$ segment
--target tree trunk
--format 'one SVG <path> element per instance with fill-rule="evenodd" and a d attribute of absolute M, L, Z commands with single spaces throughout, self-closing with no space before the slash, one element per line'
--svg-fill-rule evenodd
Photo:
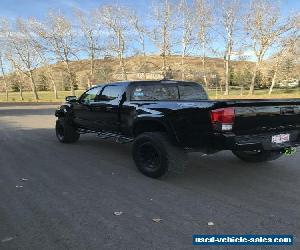
<path fill-rule="evenodd" d="M 163 46 L 162 50 L 163 62 L 163 71 L 162 69 L 163 77 L 166 78 L 167 76 L 167 62 L 166 58 L 167 54 L 167 28 L 165 23 L 163 26 L 162 35 L 163 33 Z"/>
<path fill-rule="evenodd" d="M 50 74 L 50 79 L 53 87 L 54 97 L 56 99 L 58 99 L 58 94 L 56 85 L 51 73 Z"/>
<path fill-rule="evenodd" d="M 167 74 L 166 63 L 166 56 L 164 51 L 163 53 L 162 57 L 163 55 L 163 60 L 162 73 L 164 78 L 165 78 Z"/>
<path fill-rule="evenodd" d="M 224 95 L 228 95 L 229 93 L 230 74 L 229 70 L 230 68 L 231 47 L 231 43 L 230 41 L 228 47 L 227 52 L 225 58 L 225 90 Z"/>
<path fill-rule="evenodd" d="M 257 62 L 254 69 L 253 75 L 251 81 L 250 87 L 248 95 L 253 95 L 254 91 L 255 83 L 256 78 L 259 67 L 259 62 Z"/>
<path fill-rule="evenodd" d="M 144 39 L 142 39 L 142 43 L 143 57 L 143 68 L 144 80 L 148 79 L 147 78 L 146 66 L 147 62 L 146 54 L 145 50 L 145 46 Z"/>
<path fill-rule="evenodd" d="M 257 74 L 257 70 L 255 70 L 252 77 L 249 91 L 248 95 L 253 95 L 254 91 L 255 83 L 256 76 Z"/>
<path fill-rule="evenodd" d="M 57 99 L 58 99 L 58 97 L 57 88 L 51 72 L 48 65 L 47 66 L 47 72 L 49 77 L 52 84 L 54 94 L 54 98 Z"/>
<path fill-rule="evenodd" d="M 19 93 L 21 102 L 22 101 L 24 100 L 23 96 L 22 83 L 20 83 L 19 88 Z"/>
<path fill-rule="evenodd" d="M 124 41 L 122 37 L 120 30 L 118 33 L 118 50 L 119 64 L 122 72 L 122 76 L 124 80 L 127 80 L 127 76 L 125 68 L 124 58 L 123 57 L 124 45 Z"/>
<path fill-rule="evenodd" d="M 146 60 L 144 59 L 143 73 L 144 79 L 145 81 L 147 78 L 146 65 Z"/>
<path fill-rule="evenodd" d="M 53 84 L 54 98 L 57 99 L 58 99 L 58 94 L 56 85 L 54 81 L 53 81 L 52 85 Z"/>
<path fill-rule="evenodd" d="M 24 75 L 17 70 L 16 73 L 18 78 L 18 82 L 19 92 L 20 100 L 22 101 L 24 100 L 23 96 L 22 83 L 23 81 L 24 83 Z"/>
<path fill-rule="evenodd" d="M 39 98 L 37 92 L 35 83 L 33 75 L 33 73 L 30 69 L 29 73 L 31 84 L 32 91 L 34 99 L 37 101 L 39 100 Z"/>
<path fill-rule="evenodd" d="M 88 81 L 88 87 L 91 88 L 94 80 L 94 56 L 92 53 L 90 60 L 90 75 Z"/>
<path fill-rule="evenodd" d="M 147 53 L 143 52 L 143 72 L 144 80 L 148 79 L 147 78 L 146 65 L 147 62 L 146 61 L 146 54 Z"/>
<path fill-rule="evenodd" d="M 206 71 L 205 66 L 205 46 L 203 42 L 202 49 L 202 64 L 203 78 L 206 88 L 208 88 L 208 84 L 206 76 L 206 72 L 204 71 Z"/>
<path fill-rule="evenodd" d="M 230 64 L 232 49 L 232 31 L 229 31 L 227 34 L 227 40 L 228 38 L 227 45 L 227 49 L 225 59 L 225 90 L 224 95 L 228 95 L 229 93 L 230 75 Z"/>
<path fill-rule="evenodd" d="M 228 53 L 225 57 L 225 90 L 224 95 L 228 95 L 229 93 L 229 66 Z"/>
<path fill-rule="evenodd" d="M 119 52 L 119 65 L 121 69 L 122 73 L 122 76 L 123 80 L 127 80 L 127 74 L 125 69 L 125 65 L 122 52 Z"/>
<path fill-rule="evenodd" d="M 181 61 L 181 80 L 184 80 L 185 79 L 184 64 L 184 57 L 182 54 Z"/>
<path fill-rule="evenodd" d="M 74 87 L 73 80 L 71 80 L 71 95 L 74 96 L 75 96 L 75 91 Z M 71 78 L 73 77 L 72 75 Z"/>
<path fill-rule="evenodd" d="M 276 66 L 272 79 L 272 81 L 268 94 L 271 95 L 273 88 L 274 88 L 277 76 L 278 67 Z"/>
<path fill-rule="evenodd" d="M 184 80 L 185 80 L 185 54 L 183 51 L 181 58 L 181 79 Z"/>
<path fill-rule="evenodd" d="M 204 75 L 203 78 L 206 88 L 208 88 L 208 83 L 206 75 Z"/>
<path fill-rule="evenodd" d="M 2 58 L 0 56 L 0 65 L 3 78 L 5 91 L 6 95 L 6 101 L 8 101 L 8 92 L 9 94 L 8 90 L 8 87 L 6 79 L 6 77 L 3 66 Z"/>
<path fill-rule="evenodd" d="M 184 80 L 185 80 L 185 54 L 186 56 L 187 45 L 183 37 L 182 42 L 182 46 L 181 61 L 181 79 Z"/>
<path fill-rule="evenodd" d="M 120 60 L 120 66 L 122 71 L 122 75 L 124 80 L 127 80 L 127 74 L 125 69 L 125 65 L 123 56 L 121 53 Z"/>
<path fill-rule="evenodd" d="M 71 94 L 73 96 L 75 96 L 74 81 L 72 73 L 70 68 L 69 63 L 70 62 L 66 61 L 65 62 L 67 69 L 70 79 L 70 82 L 71 86 L 70 84 Z"/>
<path fill-rule="evenodd" d="M 8 87 L 6 80 L 6 78 L 4 74 L 3 73 L 3 78 L 5 91 L 6 101 L 8 101 L 9 94 Z"/>

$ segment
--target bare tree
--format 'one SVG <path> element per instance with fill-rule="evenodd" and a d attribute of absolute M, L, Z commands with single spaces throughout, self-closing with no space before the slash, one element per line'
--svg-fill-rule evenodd
<path fill-rule="evenodd" d="M 79 23 L 79 26 L 83 36 L 83 42 L 80 44 L 82 48 L 88 55 L 88 56 L 90 63 L 90 70 L 88 80 L 88 86 L 91 87 L 93 82 L 94 82 L 95 66 L 95 60 L 100 51 L 104 49 L 100 47 L 100 40 L 102 36 L 101 27 L 100 22 L 99 22 L 97 17 L 94 12 L 85 13 L 79 9 L 75 9 L 74 12 L 76 16 Z"/>
<path fill-rule="evenodd" d="M 55 99 L 58 99 L 57 87 L 53 77 L 52 70 L 52 69 L 49 64 L 51 59 L 49 53 L 49 51 L 47 51 L 47 45 L 39 35 L 40 34 L 35 31 L 39 30 L 40 24 L 38 21 L 31 17 L 28 21 L 28 31 L 27 33 L 32 42 L 33 45 L 38 49 L 36 50 L 40 61 L 40 66 L 42 66 L 45 68 L 47 77 L 49 78 L 53 89 Z"/>
<path fill-rule="evenodd" d="M 180 27 L 181 33 L 181 77 L 183 81 L 186 77 L 186 68 L 185 61 L 186 57 L 189 53 L 195 40 L 194 34 L 195 32 L 195 24 L 196 19 L 193 7 L 195 7 L 189 4 L 187 0 L 181 0 L 178 6 L 179 18 Z"/>
<path fill-rule="evenodd" d="M 58 99 L 58 93 L 57 88 L 53 75 L 53 70 L 48 63 L 47 60 L 44 59 L 44 63 L 43 64 L 46 70 L 46 73 L 51 83 L 53 90 L 55 100 L 56 99 Z"/>
<path fill-rule="evenodd" d="M 137 39 L 140 46 L 140 52 L 142 56 L 143 59 L 142 62 L 143 78 L 146 79 L 147 77 L 146 66 L 147 62 L 146 51 L 145 38 L 146 40 L 146 29 L 139 16 L 135 12 L 132 12 L 131 16 L 130 14 L 130 22 L 132 26 L 134 31 L 136 32 L 138 39 Z"/>
<path fill-rule="evenodd" d="M 8 61 L 11 65 L 12 70 L 16 75 L 16 82 L 19 89 L 19 94 L 21 102 L 22 101 L 24 100 L 23 95 L 23 84 L 25 81 L 24 73 L 18 68 L 14 60 L 13 59 L 12 55 L 8 52 L 6 56 Z"/>
<path fill-rule="evenodd" d="M 203 79 L 206 86 L 207 87 L 209 86 L 208 85 L 206 73 L 206 59 L 205 61 L 207 47 L 209 40 L 210 29 L 213 23 L 213 18 L 212 7 L 211 3 L 207 0 L 195 0 L 195 5 L 197 20 L 198 32 L 198 36 L 199 42 L 202 52 L 202 67 Z"/>
<path fill-rule="evenodd" d="M 17 19 L 15 23 L 15 30 L 10 29 L 8 23 L 5 28 L 5 32 L 8 45 L 9 52 L 11 56 L 10 60 L 14 62 L 14 67 L 20 71 L 24 74 L 30 79 L 30 83 L 34 99 L 37 100 L 39 99 L 38 95 L 34 75 L 34 71 L 40 66 L 40 61 L 38 56 L 39 52 L 38 53 L 39 48 L 33 41 L 30 36 L 28 26 L 28 22 L 21 19 Z"/>
<path fill-rule="evenodd" d="M 250 45 L 255 57 L 256 62 L 254 67 L 253 72 L 252 78 L 250 86 L 249 95 L 253 94 L 255 85 L 255 81 L 258 73 L 261 69 L 261 65 L 268 50 L 289 31 L 294 27 L 293 22 L 289 19 L 281 20 L 280 13 L 278 6 L 275 2 L 268 0 L 253 0 L 250 5 L 249 11 L 245 18 L 245 30 L 249 37 L 251 45 Z"/>
<path fill-rule="evenodd" d="M 125 65 L 125 53 L 126 47 L 129 37 L 129 32 L 130 27 L 129 22 L 130 15 L 130 11 L 127 7 L 116 5 L 106 5 L 99 8 L 97 12 L 98 18 L 102 21 L 104 25 L 107 29 L 110 35 L 109 38 L 109 50 L 113 52 L 117 55 L 119 61 L 119 65 L 122 72 L 123 79 L 127 80 L 127 73 Z"/>
<path fill-rule="evenodd" d="M 8 101 L 8 97 L 9 93 L 8 88 L 8 84 L 5 71 L 4 62 L 4 57 L 1 53 L 1 50 L 0 53 L 0 68 L 2 76 L 2 80 L 4 85 L 6 100 L 7 101 Z"/>
<path fill-rule="evenodd" d="M 51 53 L 55 57 L 57 61 L 61 62 L 65 65 L 69 78 L 70 82 L 70 86 L 72 95 L 75 95 L 75 89 L 76 81 L 75 72 L 72 71 L 70 63 L 71 63 L 72 59 L 77 58 L 78 48 L 76 38 L 76 34 L 74 30 L 70 21 L 64 16 L 60 13 L 56 13 L 50 12 L 45 23 L 40 23 L 36 22 L 34 29 L 35 31 L 43 40 L 47 49 L 47 53 Z"/>
<path fill-rule="evenodd" d="M 7 20 L 3 19 L 0 22 L 0 48 L 1 46 L 0 55 L 0 71 L 2 75 L 2 79 L 5 91 L 6 101 L 8 101 L 8 97 L 9 93 L 8 88 L 8 83 L 5 70 L 5 64 L 6 59 L 5 55 L 7 47 L 7 42 L 5 38 L 5 28 L 7 25 Z"/>
<path fill-rule="evenodd" d="M 269 89 L 269 93 L 267 94 L 271 95 L 277 79 L 277 76 L 284 61 L 288 59 L 292 59 L 293 60 L 297 58 L 299 58 L 299 50 L 297 53 L 297 42 L 299 42 L 299 36 L 296 35 L 294 36 L 283 39 L 280 43 L 278 51 L 275 54 L 272 59 L 273 69 L 273 74 L 270 88 Z"/>
<path fill-rule="evenodd" d="M 224 94 L 227 95 L 229 94 L 230 68 L 231 56 L 232 56 L 234 41 L 234 37 L 237 27 L 237 21 L 239 16 L 240 4 L 239 0 L 220 0 L 215 3 L 220 7 L 215 9 L 217 9 L 217 15 L 219 20 L 218 20 L 221 25 L 222 29 L 223 30 L 222 35 L 225 41 L 225 53 L 224 57 L 225 63 L 225 90 Z"/>
<path fill-rule="evenodd" d="M 169 0 L 165 0 L 161 2 L 155 2 L 151 7 L 151 14 L 150 18 L 151 18 L 153 22 L 148 33 L 150 38 L 155 45 L 159 50 L 162 57 L 162 71 L 164 76 L 166 77 L 169 66 L 167 65 L 168 61 L 168 57 L 171 53 L 172 45 L 172 34 L 176 27 L 175 11 L 175 7 Z"/>
<path fill-rule="evenodd" d="M 25 76 L 24 76 L 23 72 L 22 72 L 17 69 L 15 69 L 16 75 L 17 75 L 17 79 L 19 90 L 19 94 L 21 102 L 22 101 L 24 100 L 23 93 L 23 84 L 25 80 Z"/>

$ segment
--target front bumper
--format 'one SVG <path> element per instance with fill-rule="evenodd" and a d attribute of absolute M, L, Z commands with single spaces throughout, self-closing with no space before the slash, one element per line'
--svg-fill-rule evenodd
<path fill-rule="evenodd" d="M 293 130 L 275 133 L 277 132 L 259 134 L 249 135 L 236 135 L 232 133 L 225 133 L 223 134 L 219 133 L 215 133 L 213 137 L 213 141 L 214 147 L 220 150 L 233 150 L 240 151 L 263 150 L 279 150 L 284 148 L 295 147 L 300 146 L 300 130 Z M 290 134 L 290 141 L 282 143 L 272 143 L 272 136 L 278 134 L 282 134 L 286 133 Z"/>

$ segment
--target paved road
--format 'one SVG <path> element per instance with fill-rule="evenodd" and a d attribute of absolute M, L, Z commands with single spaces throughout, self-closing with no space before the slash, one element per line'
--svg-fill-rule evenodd
<path fill-rule="evenodd" d="M 191 249 L 191 234 L 238 233 L 264 233 L 293 234 L 298 242 L 300 235 L 300 153 L 293 157 L 283 157 L 275 162 L 255 165 L 243 163 L 237 159 L 229 152 L 223 152 L 210 156 L 203 157 L 191 153 L 187 171 L 182 175 L 171 174 L 166 178 L 156 180 L 145 177 L 136 170 L 130 155 L 130 145 L 121 145 L 99 139 L 91 135 L 83 136 L 77 144 L 65 145 L 57 142 L 53 129 L 55 120 L 53 114 L 55 106 L 45 105 L 8 106 L 2 105 L 0 109 L 0 249 L 172 249 Z M 162 218 L 160 223 L 153 222 L 152 218 Z M 123 211 L 121 216 L 114 215 L 114 211 Z M 213 222 L 214 226 L 208 226 L 208 222 Z M 29 179 L 21 182 L 20 178 Z"/>

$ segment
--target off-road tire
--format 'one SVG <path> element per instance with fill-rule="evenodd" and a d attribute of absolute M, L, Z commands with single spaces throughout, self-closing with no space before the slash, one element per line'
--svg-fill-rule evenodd
<path fill-rule="evenodd" d="M 166 174 L 169 170 L 173 170 L 175 172 L 183 172 L 185 165 L 187 161 L 187 156 L 183 149 L 175 146 L 172 144 L 166 133 L 158 132 L 146 132 L 141 134 L 136 137 L 133 143 L 132 152 L 133 158 L 138 169 L 146 176 L 154 178 L 158 178 Z"/>
<path fill-rule="evenodd" d="M 262 162 L 271 161 L 275 160 L 279 158 L 283 155 L 282 151 L 277 150 L 272 151 L 268 150 L 268 151 L 261 150 L 261 151 L 254 152 L 256 151 L 232 151 L 235 156 L 242 160 L 246 162 L 251 162 L 255 163 Z"/>
<path fill-rule="evenodd" d="M 69 121 L 64 118 L 59 118 L 56 122 L 56 128 L 55 126 L 56 134 L 56 135 L 59 141 L 63 143 L 74 143 L 78 141 L 80 137 L 80 135 L 76 130 L 76 129 Z"/>

